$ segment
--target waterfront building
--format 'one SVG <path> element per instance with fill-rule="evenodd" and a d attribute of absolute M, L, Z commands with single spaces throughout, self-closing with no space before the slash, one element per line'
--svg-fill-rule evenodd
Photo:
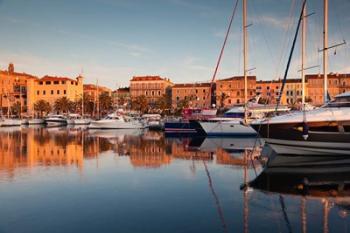
<path fill-rule="evenodd" d="M 38 79 L 38 78 L 32 75 L 24 73 L 15 72 L 14 64 L 10 63 L 7 70 L 0 70 L 0 104 L 2 112 L 6 115 L 7 108 L 12 106 L 16 103 L 21 103 L 22 108 L 24 112 L 27 104 L 27 81 L 34 81 Z"/>
<path fill-rule="evenodd" d="M 313 105 L 318 106 L 323 105 L 324 101 L 323 99 L 324 97 L 323 92 L 324 94 L 324 76 L 321 74 L 310 74 L 312 75 L 307 75 L 305 76 L 308 83 L 308 90 L 309 96 Z M 328 75 L 328 92 L 331 99 L 335 97 L 338 94 L 350 91 L 350 74 L 345 74 L 331 73 L 329 74 Z"/>
<path fill-rule="evenodd" d="M 212 83 L 189 83 L 185 84 L 175 84 L 172 88 L 172 105 L 173 109 L 176 109 L 181 103 L 188 102 L 188 106 L 190 107 L 197 108 L 209 108 L 211 105 L 211 94 L 210 89 L 212 85 L 210 84 Z"/>
<path fill-rule="evenodd" d="M 275 104 L 279 95 L 281 86 L 282 86 L 282 82 L 280 80 L 276 80 L 270 81 L 261 80 L 256 82 L 256 94 L 261 98 L 265 100 L 261 102 L 264 103 L 266 102 L 264 101 L 268 101 L 268 103 Z"/>
<path fill-rule="evenodd" d="M 276 104 L 280 91 L 281 86 L 282 88 L 282 80 L 274 80 L 272 81 L 257 81 L 256 88 L 256 94 L 260 96 L 260 97 L 265 100 L 261 102 L 264 103 L 266 99 L 270 104 Z M 286 82 L 280 104 L 286 105 L 293 106 L 299 103 L 301 103 L 302 97 L 302 86 L 301 79 L 287 79 Z M 307 87 L 306 89 L 306 97 L 307 95 Z"/>
<path fill-rule="evenodd" d="M 87 95 L 91 96 L 93 100 L 97 100 L 97 95 L 101 95 L 102 93 L 106 93 L 109 95 L 107 96 L 112 96 L 112 90 L 109 88 L 103 86 L 92 84 L 84 84 L 83 87 L 83 91 L 85 95 Z"/>
<path fill-rule="evenodd" d="M 245 97 L 244 94 L 245 91 L 244 76 L 235 76 L 229 78 L 217 80 L 216 83 L 216 103 L 217 107 L 222 107 L 226 108 L 238 104 L 244 104 Z M 256 76 L 248 76 L 248 100 L 256 96 Z"/>
<path fill-rule="evenodd" d="M 113 101 L 115 107 L 124 107 L 128 108 L 130 105 L 131 104 L 130 89 L 129 87 L 125 87 L 121 88 L 117 88 L 119 89 L 113 91 L 112 93 L 112 97 Z"/>
<path fill-rule="evenodd" d="M 34 111 L 34 105 L 37 101 L 42 100 L 47 101 L 52 106 L 54 106 L 56 100 L 60 98 L 65 97 L 69 100 L 75 102 L 81 99 L 83 94 L 83 77 L 79 76 L 75 79 L 64 77 L 49 76 L 47 75 L 40 79 L 32 79 L 27 81 L 27 105 L 29 112 Z"/>
<path fill-rule="evenodd" d="M 155 104 L 157 100 L 166 94 L 170 94 L 171 89 L 170 89 L 173 85 L 173 83 L 167 78 L 163 78 L 159 76 L 134 76 L 130 81 L 130 92 L 131 100 L 135 100 L 137 97 L 141 96 L 145 96 L 148 102 L 151 106 Z"/>

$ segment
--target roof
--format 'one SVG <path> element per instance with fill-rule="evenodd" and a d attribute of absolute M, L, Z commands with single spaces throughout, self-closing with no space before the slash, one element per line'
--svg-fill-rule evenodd
<path fill-rule="evenodd" d="M 77 81 L 70 78 L 64 77 L 51 76 L 47 75 L 43 77 L 39 80 L 42 81 Z"/>
<path fill-rule="evenodd" d="M 161 76 L 135 76 L 129 81 L 160 81 L 162 80 L 171 82 L 169 81 L 171 80 L 164 78 L 159 77 Z"/>
<path fill-rule="evenodd" d="M 224 78 L 226 79 L 221 79 L 217 80 L 218 82 L 223 81 L 230 81 L 239 80 L 243 80 L 244 78 L 244 76 L 232 76 L 234 77 Z M 248 80 L 256 80 L 256 76 L 247 76 Z"/>
<path fill-rule="evenodd" d="M 7 71 L 5 71 L 1 70 L 0 73 L 2 74 L 14 76 L 18 76 L 28 78 L 38 79 L 39 78 L 35 76 L 30 74 L 25 73 L 21 73 L 15 72 L 10 73 Z"/>
<path fill-rule="evenodd" d="M 333 73 L 329 73 L 327 76 L 327 78 L 331 79 L 338 78 L 347 78 L 349 77 L 350 79 L 350 74 L 345 74 Z M 311 79 L 323 79 L 323 74 L 309 74 L 305 75 L 306 80 Z"/>
<path fill-rule="evenodd" d="M 211 83 L 183 83 L 181 84 L 176 84 L 172 87 L 175 88 L 179 88 L 194 87 L 210 87 L 211 85 Z"/>

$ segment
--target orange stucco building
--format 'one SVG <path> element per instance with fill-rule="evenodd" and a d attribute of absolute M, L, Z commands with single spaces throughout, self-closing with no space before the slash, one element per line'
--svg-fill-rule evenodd
<path fill-rule="evenodd" d="M 190 83 L 186 84 L 175 84 L 172 88 L 172 106 L 173 108 L 177 108 L 179 103 L 184 100 L 188 100 L 189 102 L 189 107 L 198 108 L 209 108 L 211 104 L 211 91 L 210 93 L 211 84 L 209 83 Z"/>
<path fill-rule="evenodd" d="M 225 79 L 221 79 L 216 81 L 216 103 L 217 107 L 228 107 L 237 104 L 244 104 L 245 97 L 244 96 L 245 84 L 244 80 L 244 76 L 236 76 L 234 77 L 227 78 Z M 248 100 L 254 97 L 255 96 L 256 88 L 256 76 L 248 76 Z"/>
<path fill-rule="evenodd" d="M 139 96 L 145 96 L 147 99 L 149 104 L 155 104 L 156 101 L 165 94 L 166 94 L 168 88 L 173 86 L 173 84 L 170 80 L 170 79 L 159 77 L 161 76 L 134 76 L 130 81 L 130 95 L 132 100 Z"/>

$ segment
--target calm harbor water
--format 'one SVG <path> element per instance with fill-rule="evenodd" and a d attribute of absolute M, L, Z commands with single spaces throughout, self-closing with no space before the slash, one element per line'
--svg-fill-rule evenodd
<path fill-rule="evenodd" d="M 255 139 L 221 138 L 198 138 L 194 139 L 164 138 L 163 133 L 134 131 L 94 131 L 77 128 L 0 128 L 0 233 L 37 232 L 173 232 L 350 232 L 348 214 L 350 203 L 347 196 L 334 198 L 328 190 L 322 190 L 315 195 L 305 196 L 292 193 L 267 190 L 262 182 L 268 182 L 268 186 L 281 185 L 274 179 L 260 181 L 257 177 L 261 176 L 263 168 L 260 161 L 250 159 L 260 152 L 252 149 L 255 143 Z M 254 180 L 258 182 L 258 188 L 241 188 L 243 183 Z"/>

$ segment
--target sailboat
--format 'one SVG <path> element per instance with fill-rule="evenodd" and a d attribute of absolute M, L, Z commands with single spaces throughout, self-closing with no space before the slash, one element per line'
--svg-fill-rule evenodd
<path fill-rule="evenodd" d="M 287 154 L 308 155 L 350 155 L 350 92 L 343 93 L 335 96 L 335 100 L 328 102 L 327 84 L 328 84 L 327 76 L 328 38 L 328 1 L 324 0 L 324 27 L 323 60 L 324 88 L 324 99 L 325 103 L 321 108 L 308 111 L 301 111 L 281 116 L 277 116 L 261 121 L 253 122 L 252 126 L 260 135 L 277 153 Z M 299 30 L 300 21 L 304 14 L 302 13 L 299 20 L 298 28 Z M 293 52 L 294 43 L 293 45 L 290 58 Z M 305 2 L 304 1 L 303 10 L 304 11 Z"/>
<path fill-rule="evenodd" d="M 0 125 L 1 123 L 1 127 L 17 126 L 21 126 L 22 122 L 21 119 L 14 118 L 10 118 L 10 106 L 9 93 L 7 96 L 7 101 L 8 105 L 7 110 L 7 118 L 2 119 Z"/>
<path fill-rule="evenodd" d="M 247 42 L 247 0 L 243 0 L 243 9 L 242 7 L 243 15 L 243 22 L 242 26 L 243 34 L 243 60 L 244 82 L 244 94 L 245 98 L 244 113 L 244 118 L 242 119 L 240 118 L 228 120 L 227 119 L 223 120 L 218 120 L 214 119 L 205 121 L 196 121 L 193 125 L 197 123 L 196 128 L 199 133 L 208 136 L 255 136 L 257 133 L 253 128 L 248 125 L 247 120 L 248 91 L 247 60 L 248 59 L 247 54 L 248 45 Z"/>

